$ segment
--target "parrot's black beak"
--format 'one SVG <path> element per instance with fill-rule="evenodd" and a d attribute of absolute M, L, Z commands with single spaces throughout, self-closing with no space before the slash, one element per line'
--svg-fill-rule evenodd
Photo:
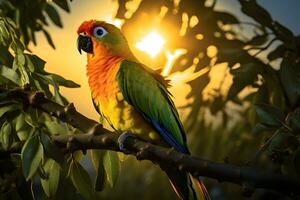
<path fill-rule="evenodd" d="M 79 35 L 78 39 L 77 40 L 77 47 L 80 54 L 81 54 L 81 50 L 82 50 L 87 53 L 91 53 L 92 55 L 93 51 L 93 45 L 92 40 L 91 38 L 87 36 Z"/>

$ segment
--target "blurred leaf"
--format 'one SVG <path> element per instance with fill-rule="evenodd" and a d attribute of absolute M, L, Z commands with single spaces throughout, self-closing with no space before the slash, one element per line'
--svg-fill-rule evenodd
<path fill-rule="evenodd" d="M 68 6 L 68 1 L 66 0 L 53 0 L 54 3 L 67 12 L 70 12 L 69 5 Z"/>
<path fill-rule="evenodd" d="M 286 49 L 284 45 L 280 45 L 278 46 L 272 51 L 268 54 L 267 58 L 271 61 L 272 61 L 278 58 L 282 58 L 284 55 L 286 51 Z"/>
<path fill-rule="evenodd" d="M 22 161 L 23 173 L 27 181 L 28 180 L 35 174 L 35 173 L 39 166 L 43 156 L 43 147 L 39 140 L 39 139 L 38 135 L 32 135 L 26 142 L 23 147 L 22 150 L 21 155 Z"/>
<path fill-rule="evenodd" d="M 260 70 L 260 66 L 258 64 L 254 63 L 249 63 L 245 64 L 242 64 L 239 68 L 235 69 L 231 69 L 230 73 L 234 76 L 233 81 L 233 83 L 229 90 L 228 95 L 228 99 L 230 99 L 237 95 L 242 89 L 251 84 L 257 79 L 257 76 Z"/>
<path fill-rule="evenodd" d="M 277 130 L 279 131 L 275 137 L 272 140 L 268 148 L 271 152 L 275 152 L 279 151 L 282 152 L 287 150 L 291 148 L 295 145 L 298 145 L 298 143 L 295 137 L 288 132 L 283 130 Z"/>
<path fill-rule="evenodd" d="M 44 30 L 42 30 L 44 34 L 49 45 L 54 49 L 55 49 L 55 45 L 50 35 L 47 31 L 43 29 Z"/>
<path fill-rule="evenodd" d="M 239 20 L 233 15 L 229 13 L 225 12 L 216 11 L 216 12 L 213 13 L 218 17 L 219 21 L 220 19 L 223 23 L 224 24 L 238 24 L 239 22 Z"/>
<path fill-rule="evenodd" d="M 272 18 L 268 11 L 264 9 L 264 8 L 257 4 L 256 0 L 239 0 L 242 6 L 241 8 L 242 12 L 251 17 L 256 21 L 263 25 L 268 27 L 272 26 L 272 22 L 273 22 Z"/>
<path fill-rule="evenodd" d="M 46 62 L 39 57 L 35 55 L 30 54 L 26 54 L 27 58 L 28 56 L 31 62 L 35 68 L 36 71 L 39 72 L 43 72 L 44 70 L 45 64 Z"/>
<path fill-rule="evenodd" d="M 249 45 L 258 46 L 263 45 L 268 39 L 268 35 L 266 34 L 262 34 L 264 35 L 258 35 L 254 36 L 251 40 L 246 43 Z"/>
<path fill-rule="evenodd" d="M 85 169 L 76 161 L 73 160 L 70 167 L 70 176 L 74 186 L 75 186 L 77 190 L 85 199 L 92 200 L 96 200 L 96 194 L 93 188 L 93 185 L 89 176 Z"/>
<path fill-rule="evenodd" d="M 44 69 L 45 61 L 40 58 L 39 57 L 35 55 L 25 54 L 27 66 L 30 70 L 32 72 L 34 72 L 45 73 Z"/>
<path fill-rule="evenodd" d="M 62 24 L 59 14 L 53 6 L 49 4 L 47 4 L 45 10 L 47 14 L 53 23 L 57 26 L 61 28 L 62 28 Z"/>
<path fill-rule="evenodd" d="M 58 85 L 70 88 L 75 88 L 80 87 L 80 85 L 70 80 L 67 80 L 61 76 L 56 74 L 50 74 L 52 75 L 47 75 L 52 77 L 54 81 L 56 81 Z"/>
<path fill-rule="evenodd" d="M 118 156 L 117 152 L 107 150 L 105 154 L 103 160 L 105 170 L 107 177 L 107 179 L 111 187 L 113 187 L 118 178 L 120 169 Z"/>
<path fill-rule="evenodd" d="M 25 48 L 23 43 L 19 40 L 13 40 L 11 44 L 10 45 L 10 46 L 14 52 L 16 52 L 18 54 L 22 54 L 23 50 L 24 52 L 24 48 Z"/>
<path fill-rule="evenodd" d="M 6 46 L 4 46 L 0 44 L 0 56 L 1 54 L 0 60 L 0 64 L 6 66 L 12 66 L 13 60 L 14 58 L 12 54 L 10 54 L 12 53 L 8 51 L 8 47 Z"/>
<path fill-rule="evenodd" d="M 282 126 L 283 122 L 284 124 L 285 117 L 284 113 L 278 108 L 275 107 L 270 105 L 264 104 L 256 104 L 255 106 L 257 114 L 260 119 L 261 123 L 262 123 L 266 125 L 278 127 Z"/>
<path fill-rule="evenodd" d="M 105 151 L 101 150 L 93 149 L 92 151 L 91 149 L 91 154 L 92 162 L 94 166 L 96 173 L 96 175 L 95 190 L 99 191 L 103 190 L 105 184 L 106 176 L 104 167 L 103 162 L 103 158 L 105 154 Z"/>
<path fill-rule="evenodd" d="M 295 152 L 294 152 L 292 160 L 294 165 L 294 168 L 296 172 L 298 175 L 299 177 L 300 175 L 300 148 L 299 146 Z"/>
<path fill-rule="evenodd" d="M 291 31 L 287 28 L 276 21 L 275 21 L 273 25 L 276 28 L 274 28 L 280 38 L 281 39 L 286 42 L 291 42 L 293 40 L 294 36 L 293 32 Z"/>
<path fill-rule="evenodd" d="M 279 69 L 279 74 L 281 81 L 282 85 L 290 103 L 293 107 L 299 101 L 300 95 L 300 83 L 299 76 L 295 70 L 290 60 L 286 59 L 284 59 L 281 64 L 280 71 Z"/>
<path fill-rule="evenodd" d="M 0 141 L 4 150 L 8 150 L 9 148 L 12 143 L 12 128 L 10 123 L 6 121 L 2 124 L 0 135 L 1 133 L 0 137 Z"/>
<path fill-rule="evenodd" d="M 48 176 L 48 178 L 44 180 L 45 179 L 41 179 L 41 183 L 45 193 L 48 197 L 53 198 L 55 197 L 59 182 L 60 172 L 60 166 L 54 160 L 50 159 L 48 159 L 44 166 L 44 169 Z"/>
<path fill-rule="evenodd" d="M 270 130 L 270 126 L 264 125 L 266 124 L 259 123 L 257 124 L 256 124 L 254 128 L 252 130 L 253 133 L 256 134 L 266 131 Z"/>
<path fill-rule="evenodd" d="M 242 49 L 228 48 L 224 48 L 220 47 L 218 53 L 217 58 L 217 62 L 220 63 L 224 62 L 228 62 L 228 65 L 231 67 L 235 64 L 242 60 L 245 62 L 249 61 L 247 59 L 249 55 L 246 51 Z"/>
<path fill-rule="evenodd" d="M 300 133 L 300 117 L 299 113 L 300 114 L 298 110 L 297 110 L 293 112 L 288 114 L 287 119 L 286 117 L 286 122 L 288 126 L 292 129 L 294 134 L 297 135 L 299 135 Z"/>
<path fill-rule="evenodd" d="M 17 84 L 17 85 L 21 85 L 20 77 L 19 77 L 18 73 L 10 68 L 3 65 L 1 66 L 0 67 L 0 75 L 4 77 Z"/>
<path fill-rule="evenodd" d="M 63 154 L 59 148 L 53 143 L 51 139 L 46 133 L 42 132 L 41 131 L 40 139 L 41 137 L 41 142 L 43 146 L 46 156 L 53 159 L 57 162 L 62 165 L 64 162 L 64 158 Z"/>

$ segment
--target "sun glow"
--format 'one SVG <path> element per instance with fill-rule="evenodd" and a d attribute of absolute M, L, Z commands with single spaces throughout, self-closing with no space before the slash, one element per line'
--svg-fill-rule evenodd
<path fill-rule="evenodd" d="M 154 58 L 162 49 L 165 43 L 165 41 L 162 36 L 158 33 L 154 31 L 147 35 L 140 41 L 135 44 L 136 48 L 150 55 L 151 58 Z"/>

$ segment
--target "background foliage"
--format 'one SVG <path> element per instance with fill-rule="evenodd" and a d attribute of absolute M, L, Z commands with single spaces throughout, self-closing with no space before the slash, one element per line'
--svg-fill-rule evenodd
<path fill-rule="evenodd" d="M 119 0 L 119 7 L 116 17 L 125 21 L 122 27 L 125 34 L 131 36 L 132 29 L 139 34 L 153 27 L 161 27 L 177 34 L 168 35 L 167 48 L 173 51 L 182 47 L 188 51 L 176 60 L 172 72 L 184 71 L 193 67 L 199 72 L 204 69 L 205 73 L 188 83 L 192 89 L 186 100 L 190 103 L 180 109 L 180 113 L 187 113 L 184 123 L 193 153 L 209 160 L 228 162 L 239 165 L 247 164 L 264 168 L 275 172 L 299 177 L 300 161 L 299 135 L 300 125 L 299 119 L 300 71 L 300 36 L 295 35 L 283 25 L 273 19 L 270 13 L 259 5 L 255 0 L 239 0 L 243 14 L 252 18 L 252 22 L 243 22 L 233 14 L 216 10 L 214 1 L 183 0 L 179 1 L 161 0 L 156 1 L 142 0 L 136 10 L 129 9 L 131 1 Z M 82 152 L 77 152 L 72 155 L 64 155 L 51 143 L 50 134 L 80 134 L 78 131 L 46 114 L 30 107 L 25 107 L 13 101 L 6 101 L 6 94 L 0 94 L 1 155 L 0 199 L 32 199 L 30 189 L 35 199 L 95 199 L 99 196 L 105 199 L 125 199 L 124 190 L 128 199 L 140 198 L 147 199 L 174 199 L 175 197 L 169 186 L 167 179 L 158 168 L 145 161 L 137 162 L 130 158 L 120 164 L 115 152 L 91 151 L 90 155 L 94 169 L 91 173 L 96 175 L 96 180 L 91 180 L 86 170 L 81 164 Z M 58 27 L 62 27 L 62 21 L 56 9 L 62 9 L 69 12 L 69 6 L 67 0 L 41 1 L 19 1 L 0 1 L 0 83 L 3 88 L 15 89 L 20 87 L 43 91 L 47 97 L 60 104 L 65 105 L 69 102 L 59 92 L 60 87 L 78 87 L 79 85 L 56 74 L 49 73 L 44 70 L 45 61 L 29 52 L 28 43 L 36 43 L 35 36 L 36 32 L 42 31 L 49 44 L 54 48 L 54 43 L 46 29 L 49 20 Z M 242 199 L 242 188 L 228 183 L 220 184 L 214 180 L 205 180 L 213 199 Z M 283 199 L 281 195 L 271 191 L 257 190 L 252 199 Z M 21 154 L 8 152 L 21 142 L 23 145 Z M 162 53 L 155 64 L 161 67 L 167 58 Z M 216 87 L 211 87 L 215 74 L 221 77 Z M 148 21 L 143 27 L 139 26 L 142 21 Z M 115 183 L 120 170 L 121 178 Z M 105 182 L 107 186 L 102 192 L 95 192 L 103 189 Z"/>

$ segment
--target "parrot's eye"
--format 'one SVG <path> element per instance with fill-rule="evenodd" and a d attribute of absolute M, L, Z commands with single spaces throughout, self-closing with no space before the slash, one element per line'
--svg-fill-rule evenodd
<path fill-rule="evenodd" d="M 97 26 L 99 27 L 95 27 L 93 31 L 93 35 L 98 38 L 101 38 L 107 34 L 107 32 L 103 27 Z"/>

